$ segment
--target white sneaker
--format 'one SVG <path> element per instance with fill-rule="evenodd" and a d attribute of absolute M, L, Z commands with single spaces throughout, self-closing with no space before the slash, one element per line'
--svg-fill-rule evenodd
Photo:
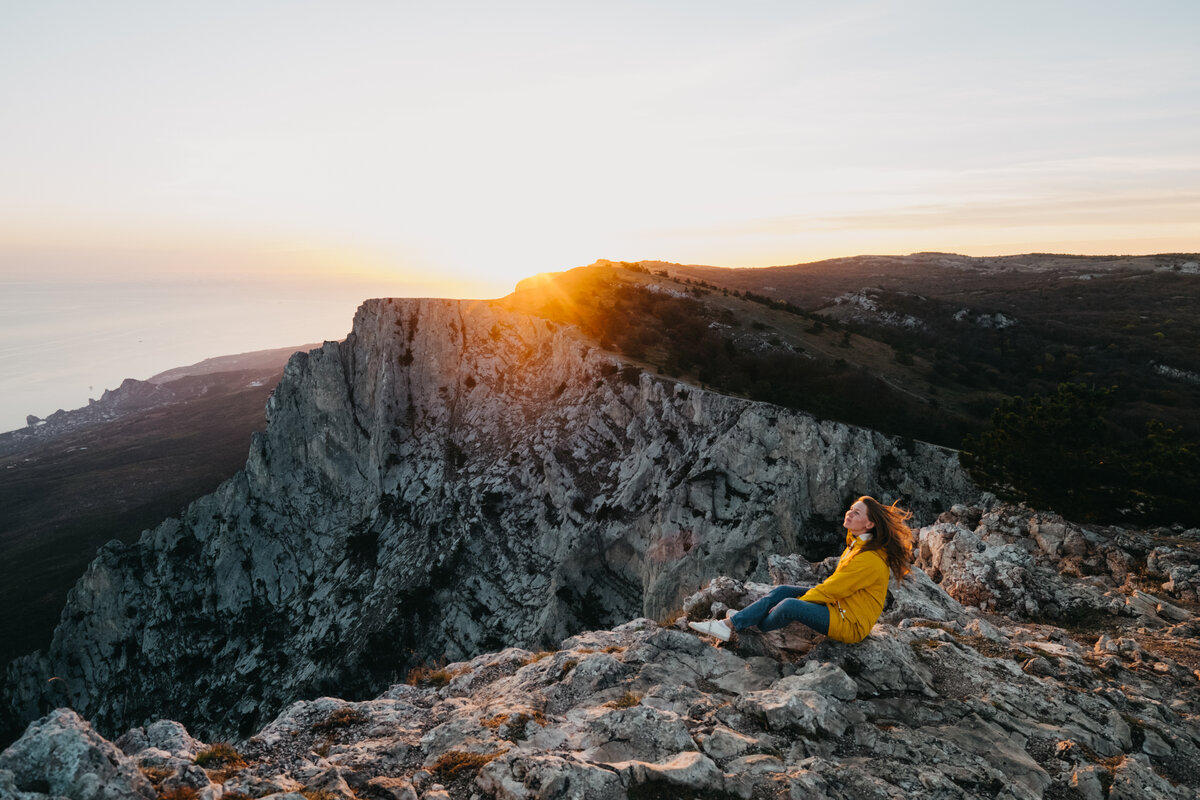
<path fill-rule="evenodd" d="M 692 629 L 704 634 L 711 635 L 724 642 L 728 642 L 731 637 L 732 630 L 728 623 L 724 620 L 707 620 L 699 622 L 689 622 L 688 624 Z"/>

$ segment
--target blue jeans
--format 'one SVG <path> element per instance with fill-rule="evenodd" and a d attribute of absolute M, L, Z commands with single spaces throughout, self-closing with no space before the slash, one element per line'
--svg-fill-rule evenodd
<path fill-rule="evenodd" d="M 729 621 L 736 632 L 753 626 L 765 632 L 781 629 L 792 622 L 799 622 L 822 634 L 827 634 L 829 626 L 829 609 L 823 604 L 802 601 L 797 598 L 813 587 L 802 586 L 780 585 L 763 597 L 732 616 Z"/>

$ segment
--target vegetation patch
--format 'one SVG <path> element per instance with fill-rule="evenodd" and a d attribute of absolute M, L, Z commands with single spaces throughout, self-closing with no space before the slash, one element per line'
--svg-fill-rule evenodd
<path fill-rule="evenodd" d="M 1200 495 L 1200 447 L 1183 436 L 1182 428 L 1171 428 L 1152 418 L 1139 436 L 1114 422 L 1111 413 L 1116 401 L 1116 388 L 1098 388 L 1082 384 L 1061 383 L 1053 394 L 1008 398 L 994 410 L 991 430 L 963 439 L 963 462 L 976 482 L 1008 500 L 1028 502 L 1038 507 L 1053 507 L 1071 519 L 1152 523 L 1193 522 L 1198 519 L 1193 498 Z"/>
<path fill-rule="evenodd" d="M 462 777 L 474 777 L 482 767 L 498 756 L 501 752 L 483 753 L 473 753 L 462 751 L 450 751 L 441 755 L 429 770 L 443 782 L 450 782 Z"/>
<path fill-rule="evenodd" d="M 175 773 L 174 769 L 162 767 L 144 766 L 139 769 L 151 783 L 157 787 L 161 782 Z"/>
<path fill-rule="evenodd" d="M 496 732 L 501 737 L 509 741 L 515 742 L 526 738 L 528 723 L 533 722 L 543 727 L 548 723 L 545 715 L 539 711 L 533 711 L 532 713 L 500 714 L 482 718 L 479 723 L 483 727 Z"/>
<path fill-rule="evenodd" d="M 1000 658 L 1016 660 L 1025 658 L 1025 656 L 986 637 L 975 635 L 966 635 L 959 637 L 960 641 L 985 657 L 996 659 Z"/>
<path fill-rule="evenodd" d="M 405 679 L 405 683 L 415 686 L 426 686 L 441 687 L 447 685 L 454 676 L 443 666 L 433 666 L 423 665 L 411 669 Z"/>
<path fill-rule="evenodd" d="M 194 763 L 204 768 L 242 768 L 248 765 L 244 758 L 230 743 L 218 742 L 197 754 Z"/>
<path fill-rule="evenodd" d="M 158 800 L 196 800 L 199 796 L 197 788 L 186 786 L 180 786 L 164 790 L 160 789 L 157 793 Z"/>
<path fill-rule="evenodd" d="M 926 651 L 935 650 L 947 644 L 941 640 L 917 638 L 910 642 L 910 648 L 915 654 L 919 655 Z"/>
<path fill-rule="evenodd" d="M 485 728 L 492 730 L 497 730 L 509 719 L 510 715 L 506 714 L 500 714 L 482 718 L 480 720 L 480 725 Z"/>
<path fill-rule="evenodd" d="M 622 709 L 637 706 L 642 701 L 642 695 L 627 691 L 618 698 L 606 704 L 609 707 L 616 709 Z"/>
<path fill-rule="evenodd" d="M 334 710 L 323 720 L 313 725 L 313 732 L 328 732 L 369 722 L 369 716 L 357 708 L 347 707 L 341 707 Z"/>
<path fill-rule="evenodd" d="M 553 655 L 552 651 L 541 651 L 539 652 L 530 654 L 530 655 L 521 659 L 518 663 L 522 666 L 526 666 L 532 663 L 535 663 Z"/>
<path fill-rule="evenodd" d="M 307 800 L 342 800 L 342 796 L 332 791 L 323 789 L 300 789 L 299 794 Z"/>

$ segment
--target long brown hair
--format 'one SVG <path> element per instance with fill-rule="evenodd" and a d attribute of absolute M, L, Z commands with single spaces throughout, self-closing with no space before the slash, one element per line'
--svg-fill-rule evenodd
<path fill-rule="evenodd" d="M 864 546 L 864 550 L 884 550 L 889 568 L 897 580 L 903 580 L 910 571 L 912 556 L 913 533 L 906 523 L 912 516 L 911 512 L 900 508 L 895 502 L 889 507 L 869 496 L 862 496 L 855 502 L 862 502 L 866 507 L 869 520 L 875 524 L 870 530 L 871 538 Z"/>

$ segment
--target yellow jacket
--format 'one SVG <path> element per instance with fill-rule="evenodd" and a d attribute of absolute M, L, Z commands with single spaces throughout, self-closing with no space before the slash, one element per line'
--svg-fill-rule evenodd
<path fill-rule="evenodd" d="M 889 575 L 885 552 L 881 549 L 863 550 L 865 543 L 848 534 L 846 547 L 833 574 L 820 584 L 802 595 L 799 599 L 827 605 L 830 612 L 829 637 L 846 643 L 855 643 L 866 637 L 882 612 L 886 597 Z"/>

